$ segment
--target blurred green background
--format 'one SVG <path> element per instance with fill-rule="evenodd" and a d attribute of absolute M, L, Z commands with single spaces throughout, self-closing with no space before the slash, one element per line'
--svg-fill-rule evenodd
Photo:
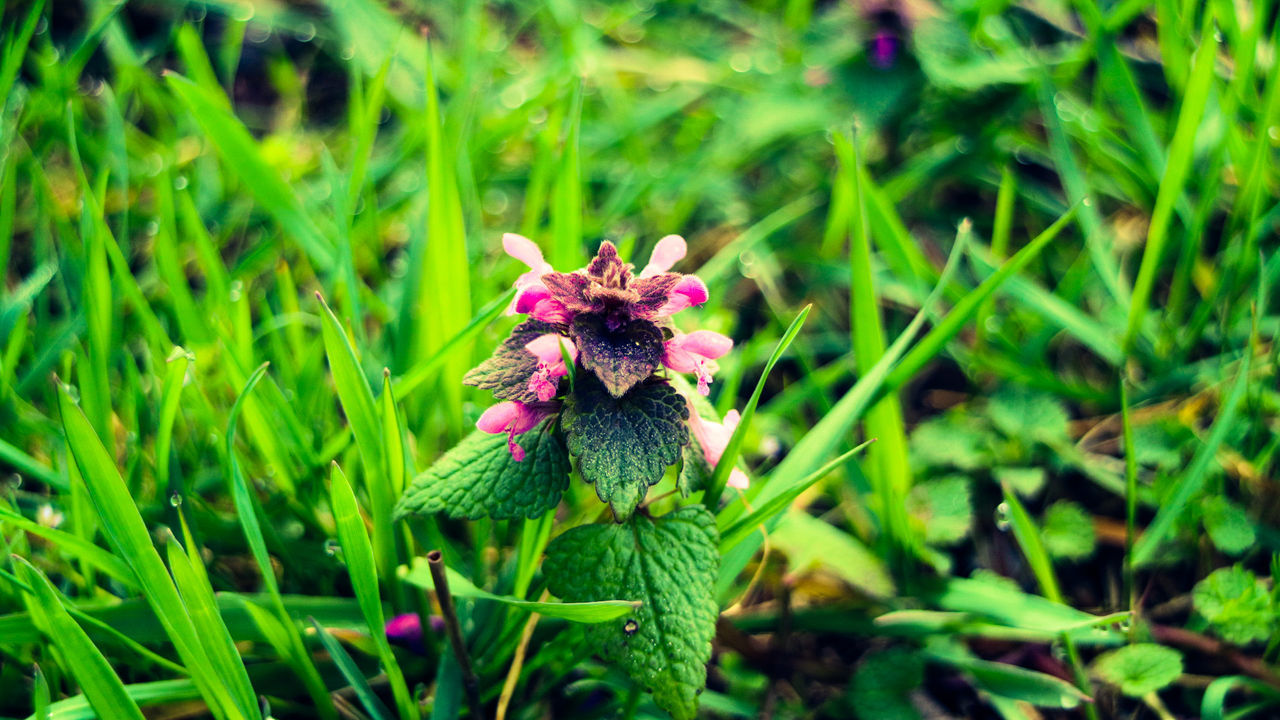
<path fill-rule="evenodd" d="M 780 337 L 803 307 L 813 305 L 799 335 L 767 378 L 742 457 L 754 482 L 745 504 L 761 504 L 866 437 L 879 441 L 796 498 L 763 534 L 722 551 L 721 618 L 702 711 L 709 717 L 1262 717 L 1277 711 L 1278 400 L 1276 384 L 1280 110 L 1276 7 L 1246 0 L 1045 0 L 447 3 L 357 0 L 296 3 L 59 2 L 7 2 L 0 20 L 0 266 L 0 546 L 0 716 L 92 717 L 81 690 L 134 697 L 156 718 L 261 716 L 290 717 L 375 717 L 392 702 L 387 659 L 342 533 L 341 482 L 329 479 L 333 460 L 346 472 L 368 523 L 386 614 L 427 608 L 425 596 L 395 572 L 423 550 L 441 546 L 454 570 L 498 594 L 525 594 L 549 523 L 388 521 L 393 492 L 466 433 L 490 400 L 459 381 L 510 329 L 504 293 L 524 268 L 501 252 L 502 232 L 530 236 L 559 270 L 578 268 L 605 238 L 640 266 L 659 237 L 680 233 L 691 250 L 677 270 L 700 275 L 712 291 L 695 322 L 735 338 L 710 397 L 720 413 L 745 405 Z M 522 639 L 527 615 L 497 603 L 462 602 L 466 631 L 490 708 L 510 678 L 508 718 L 662 717 L 620 672 L 592 660 L 567 622 L 544 618 Z M 459 678 L 429 635 L 425 654 L 396 650 L 408 688 L 440 718 L 459 706 Z M 558 512 L 557 529 L 597 516 L 600 503 L 576 481 Z M 182 626 L 212 640 L 200 669 L 181 646 Z M 881 372 L 874 364 L 909 329 L 905 356 Z M 362 452 L 360 432 L 377 426 L 379 461 Z"/>

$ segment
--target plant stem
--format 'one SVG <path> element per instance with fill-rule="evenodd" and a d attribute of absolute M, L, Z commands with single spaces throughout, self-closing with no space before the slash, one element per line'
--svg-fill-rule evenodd
<path fill-rule="evenodd" d="M 427 558 L 437 598 L 445 624 L 446 633 L 452 649 L 462 671 L 463 681 L 472 717 L 477 719 L 484 718 L 482 703 L 479 690 L 479 681 L 471 664 L 463 639 L 460 625 L 449 588 L 442 553 L 439 549 L 428 552 Z"/>

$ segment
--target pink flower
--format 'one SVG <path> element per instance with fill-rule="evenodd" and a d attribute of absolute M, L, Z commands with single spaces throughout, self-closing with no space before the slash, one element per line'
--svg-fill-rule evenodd
<path fill-rule="evenodd" d="M 683 275 L 668 294 L 666 303 L 656 312 L 656 317 L 660 318 L 667 317 L 686 308 L 705 303 L 710 295 L 707 288 L 701 279 L 693 275 Z"/>
<path fill-rule="evenodd" d="M 515 313 L 529 314 L 533 319 L 556 324 L 567 324 L 573 320 L 574 313 L 568 310 L 560 300 L 553 298 L 550 290 L 539 280 L 536 284 L 524 287 L 517 292 L 512 305 Z"/>
<path fill-rule="evenodd" d="M 505 233 L 502 239 L 504 249 L 508 255 L 522 262 L 529 267 L 530 271 L 523 274 L 515 281 L 514 286 L 517 290 L 517 294 L 505 313 L 510 315 L 525 311 L 520 311 L 517 307 L 522 291 L 529 288 L 539 287 L 546 288 L 542 285 L 541 276 L 553 270 L 552 266 L 544 260 L 542 253 L 534 242 L 520 235 L 512 233 Z"/>
<path fill-rule="evenodd" d="M 666 272 L 677 262 L 686 256 L 687 248 L 685 240 L 677 235 L 668 235 L 659 240 L 652 253 L 649 262 L 639 274 L 639 278 L 646 278 Z"/>
<path fill-rule="evenodd" d="M 693 408 L 693 404 L 689 403 L 690 411 L 690 429 L 702 448 L 706 461 L 713 470 L 719 462 L 740 420 L 739 412 L 732 410 L 725 415 L 723 424 L 701 418 Z M 744 490 L 749 486 L 749 479 L 743 471 L 735 467 L 731 470 L 727 483 L 729 487 Z"/>
<path fill-rule="evenodd" d="M 525 348 L 539 359 L 538 365 L 529 381 L 529 390 L 534 392 L 540 401 L 550 401 L 558 392 L 558 378 L 569 374 L 565 359 L 566 355 L 571 362 L 576 361 L 578 353 L 576 346 L 569 338 L 555 333 L 546 333 L 526 344 Z"/>
<path fill-rule="evenodd" d="M 525 451 L 515 440 L 515 436 L 533 429 L 545 418 L 555 413 L 559 407 L 559 402 L 524 403 L 517 401 L 506 401 L 493 406 L 484 412 L 477 422 L 477 427 L 484 432 L 492 434 L 506 433 L 508 437 L 508 448 L 513 458 L 518 462 L 524 459 Z"/>
<path fill-rule="evenodd" d="M 712 379 L 712 373 L 716 368 L 713 360 L 726 354 L 732 347 L 733 343 L 731 339 L 721 334 L 706 330 L 700 330 L 689 334 L 677 335 L 667 342 L 664 347 L 663 364 L 668 368 L 677 372 L 694 373 L 698 380 L 698 393 L 705 395 L 709 394 L 709 385 Z"/>

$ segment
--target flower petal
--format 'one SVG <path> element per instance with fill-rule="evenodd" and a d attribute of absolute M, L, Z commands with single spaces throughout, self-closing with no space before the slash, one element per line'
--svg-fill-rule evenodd
<path fill-rule="evenodd" d="M 681 346 L 687 351 L 708 359 L 715 359 L 723 356 L 733 347 L 733 341 L 728 337 L 710 330 L 699 330 L 673 339 L 673 342 L 679 341 Z"/>
<path fill-rule="evenodd" d="M 709 297 L 708 289 L 701 279 L 693 275 L 685 275 L 670 293 L 666 304 L 659 310 L 658 315 L 662 317 L 669 316 L 691 306 L 705 303 Z"/>
<path fill-rule="evenodd" d="M 533 241 L 520 235 L 512 233 L 505 233 L 502 239 L 504 249 L 508 255 L 522 262 L 532 270 L 537 271 L 545 267 L 549 270 L 550 266 L 544 261 L 541 250 Z"/>
<path fill-rule="evenodd" d="M 749 478 L 741 469 L 733 468 L 727 481 L 727 486 L 741 490 L 746 490 L 749 486 Z"/>
<path fill-rule="evenodd" d="M 683 238 L 677 235 L 668 235 L 659 240 L 652 253 L 649 262 L 638 276 L 644 278 L 659 274 L 667 271 L 677 262 L 685 257 L 687 250 L 687 245 Z"/>
<path fill-rule="evenodd" d="M 572 341 L 568 338 L 557 333 L 546 333 L 536 338 L 525 345 L 526 349 L 538 358 L 539 362 L 549 365 L 563 364 L 562 346 L 565 353 L 572 359 L 576 359 L 577 350 Z"/>
<path fill-rule="evenodd" d="M 531 313 L 538 303 L 550 297 L 550 292 L 546 287 L 540 284 L 526 286 L 520 289 L 513 300 L 516 312 L 521 313 Z"/>
<path fill-rule="evenodd" d="M 511 428 L 521 413 L 523 405 L 515 400 L 500 403 L 489 408 L 484 412 L 477 422 L 477 427 L 484 432 L 492 434 L 498 434 L 506 432 Z"/>

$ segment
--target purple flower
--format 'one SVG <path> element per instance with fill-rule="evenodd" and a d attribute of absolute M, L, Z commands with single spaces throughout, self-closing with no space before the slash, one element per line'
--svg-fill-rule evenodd
<path fill-rule="evenodd" d="M 714 360 L 726 354 L 732 347 L 733 341 L 726 336 L 709 330 L 701 330 L 686 334 L 678 334 L 664 344 L 663 364 L 668 368 L 677 372 L 692 373 L 697 377 L 699 394 L 708 395 L 713 372 L 717 369 Z"/>
<path fill-rule="evenodd" d="M 565 357 L 571 362 L 576 361 L 578 354 L 577 348 L 569 338 L 555 333 L 547 333 L 526 344 L 525 348 L 538 358 L 539 364 L 529 380 L 529 389 L 543 402 L 552 400 L 558 392 L 558 378 L 568 374 Z"/>
<path fill-rule="evenodd" d="M 525 451 L 515 440 L 515 436 L 533 429 L 545 418 L 559 412 L 560 402 L 546 402 L 524 403 L 517 401 L 506 401 L 493 406 L 484 412 L 477 422 L 477 427 L 484 432 L 492 434 L 506 433 L 508 437 L 508 448 L 513 458 L 518 462 L 524 459 Z"/>
<path fill-rule="evenodd" d="M 384 627 L 384 631 L 388 640 L 392 644 L 407 648 L 420 655 L 425 655 L 426 652 L 420 617 L 417 613 L 405 613 L 394 617 L 387 621 Z M 432 615 L 429 620 L 432 632 L 438 634 L 445 631 L 443 618 Z"/>

